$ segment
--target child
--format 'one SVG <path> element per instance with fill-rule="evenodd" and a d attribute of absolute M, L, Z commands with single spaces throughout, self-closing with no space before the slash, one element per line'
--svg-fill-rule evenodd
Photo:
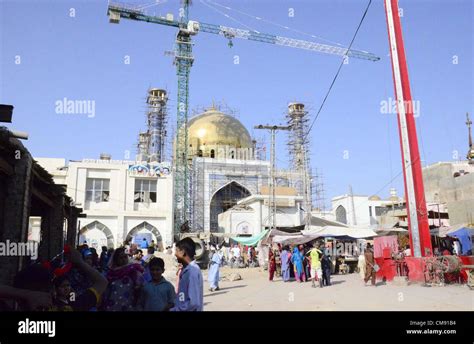
<path fill-rule="evenodd" d="M 72 293 L 72 289 L 69 280 L 66 275 L 62 275 L 54 278 L 53 281 L 54 288 L 53 293 L 54 296 L 53 301 L 53 309 L 57 311 L 74 311 L 70 304 Z"/>
<path fill-rule="evenodd" d="M 165 270 L 164 267 L 164 263 L 163 259 L 155 257 L 150 260 L 148 266 L 151 277 L 151 281 L 146 283 L 142 289 L 139 304 L 139 309 L 146 311 L 169 311 L 174 305 L 176 294 L 173 285 L 165 279 L 162 275 Z"/>

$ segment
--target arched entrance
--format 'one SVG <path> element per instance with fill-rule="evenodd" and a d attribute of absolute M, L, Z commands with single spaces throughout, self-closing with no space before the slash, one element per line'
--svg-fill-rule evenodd
<path fill-rule="evenodd" d="M 345 208 L 341 205 L 336 208 L 336 221 L 346 224 L 347 224 L 347 213 Z"/>
<path fill-rule="evenodd" d="M 236 227 L 236 229 L 235 234 L 240 235 L 251 235 L 253 232 L 252 227 L 250 223 L 246 221 L 242 221 L 244 222 L 240 222 Z"/>
<path fill-rule="evenodd" d="M 163 242 L 162 237 L 158 229 L 152 225 L 145 221 L 144 221 L 130 230 L 126 237 L 126 241 L 127 241 L 142 233 L 150 232 L 152 235 L 153 239 L 155 242 L 159 251 L 163 251 Z"/>
<path fill-rule="evenodd" d="M 236 205 L 238 201 L 251 195 L 248 189 L 236 182 L 232 181 L 220 189 L 213 195 L 210 206 L 210 232 L 219 232 L 218 223 L 218 215 L 222 213 Z"/>
<path fill-rule="evenodd" d="M 79 233 L 80 237 L 79 244 L 81 244 L 86 240 L 88 245 L 97 249 L 102 246 L 106 246 L 109 248 L 114 248 L 114 238 L 112 233 L 110 229 L 102 223 L 98 221 L 93 221 L 87 225 L 82 228 Z"/>

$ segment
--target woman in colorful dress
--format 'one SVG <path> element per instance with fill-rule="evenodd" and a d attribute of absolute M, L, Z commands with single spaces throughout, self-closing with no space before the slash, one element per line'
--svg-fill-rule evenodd
<path fill-rule="evenodd" d="M 114 251 L 113 255 L 110 260 L 110 266 L 106 276 L 109 283 L 108 287 L 104 295 L 101 309 L 105 311 L 133 311 L 135 309 L 140 291 L 144 283 L 143 273 L 144 269 L 141 264 L 133 263 L 129 262 L 128 256 L 125 252 L 125 248 L 121 247 Z"/>
<path fill-rule="evenodd" d="M 293 250 L 293 253 L 291 258 L 294 268 L 295 277 L 298 282 L 301 282 L 305 280 L 305 275 L 303 267 L 303 257 L 298 247 L 296 245 Z"/>

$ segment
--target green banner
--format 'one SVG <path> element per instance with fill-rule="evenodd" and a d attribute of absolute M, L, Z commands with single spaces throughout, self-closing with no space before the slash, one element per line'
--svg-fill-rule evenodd
<path fill-rule="evenodd" d="M 260 233 L 256 235 L 249 237 L 231 237 L 231 239 L 243 245 L 250 246 L 256 246 L 258 243 L 260 241 L 268 234 L 269 230 L 265 230 Z"/>

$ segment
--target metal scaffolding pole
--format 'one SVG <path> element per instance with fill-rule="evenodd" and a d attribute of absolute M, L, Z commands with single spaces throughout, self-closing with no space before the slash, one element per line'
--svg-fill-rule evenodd
<path fill-rule="evenodd" d="M 292 128 L 290 126 L 266 125 L 258 125 L 253 128 L 258 129 L 270 130 L 271 136 L 271 161 L 269 185 L 269 224 L 271 229 L 276 229 L 276 205 L 275 182 L 275 176 L 276 164 L 275 160 L 276 150 L 275 148 L 276 144 L 276 130 L 284 130 L 288 131 Z"/>

